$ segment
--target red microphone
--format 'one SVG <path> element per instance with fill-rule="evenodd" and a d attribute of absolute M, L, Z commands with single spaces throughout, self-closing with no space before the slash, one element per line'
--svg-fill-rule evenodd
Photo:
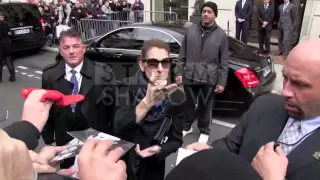
<path fill-rule="evenodd" d="M 60 92 L 56 90 L 46 90 L 46 92 L 43 96 L 40 101 L 43 102 L 47 100 L 55 101 L 55 104 L 59 106 L 69 106 L 69 105 L 77 103 L 85 99 L 83 95 L 65 95 Z M 33 90 L 40 90 L 40 88 L 23 88 L 21 92 L 22 97 L 25 99 L 28 97 Z"/>

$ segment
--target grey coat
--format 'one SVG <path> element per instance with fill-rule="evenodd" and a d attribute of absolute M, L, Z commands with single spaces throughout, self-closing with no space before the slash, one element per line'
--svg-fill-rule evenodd
<path fill-rule="evenodd" d="M 192 79 L 192 80 L 203 83 L 216 84 L 226 86 L 228 74 L 229 66 L 228 36 L 226 34 L 219 26 L 215 24 L 211 33 L 206 39 L 203 45 L 203 48 L 201 48 L 203 30 L 200 24 L 194 24 L 188 28 L 185 36 L 183 41 L 181 45 L 176 72 L 177 75 L 184 75 L 184 78 Z"/>
<path fill-rule="evenodd" d="M 278 29 L 282 28 L 284 32 L 285 31 L 289 31 L 288 35 L 290 36 L 288 37 L 284 37 L 284 39 L 288 39 L 291 45 L 292 44 L 296 43 L 297 37 L 298 36 L 297 27 L 298 18 L 297 13 L 297 9 L 294 4 L 290 3 L 289 3 L 285 11 L 286 12 L 283 12 L 283 8 L 284 4 L 281 4 L 279 7 L 280 16 L 279 18 Z"/>

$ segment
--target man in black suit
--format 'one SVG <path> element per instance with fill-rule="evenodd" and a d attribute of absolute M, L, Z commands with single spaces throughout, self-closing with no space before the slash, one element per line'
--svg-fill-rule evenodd
<path fill-rule="evenodd" d="M 236 39 L 240 40 L 240 33 L 241 35 L 241 41 L 245 43 L 247 43 L 248 36 L 250 23 L 249 21 L 251 17 L 252 9 L 252 1 L 248 0 L 238 0 L 235 7 L 236 25 Z"/>
<path fill-rule="evenodd" d="M 254 101 L 247 113 L 243 117 L 239 124 L 225 137 L 216 141 L 211 144 L 211 148 L 223 149 L 240 155 L 250 163 L 256 155 L 260 156 L 258 152 L 261 147 L 270 142 L 277 142 L 280 146 L 282 152 L 286 155 L 289 162 L 286 173 L 286 180 L 299 180 L 303 179 L 314 180 L 318 180 L 320 176 L 320 113 L 320 83 L 319 79 L 320 75 L 320 71 L 316 68 L 320 66 L 320 59 L 318 54 L 320 43 L 320 39 L 312 39 L 314 40 L 305 41 L 297 45 L 290 53 L 283 69 L 283 74 L 284 78 L 282 96 L 276 95 L 269 95 L 263 96 Z M 209 149 L 210 147 L 205 144 L 194 143 L 188 146 L 187 149 L 198 150 Z M 259 169 L 253 163 L 253 167 L 259 172 L 262 177 L 268 176 Z M 274 162 L 271 166 L 278 162 Z"/>
<path fill-rule="evenodd" d="M 263 52 L 270 53 L 270 36 L 272 28 L 272 23 L 274 16 L 274 12 L 273 8 L 270 4 L 270 0 L 263 0 L 264 2 L 265 3 L 261 6 L 260 7 L 258 11 L 258 28 L 257 26 L 259 37 L 259 47 L 262 53 Z M 264 47 L 263 47 L 265 44 L 265 50 Z"/>
<path fill-rule="evenodd" d="M 115 99 L 114 98 L 114 84 L 115 86 L 112 70 L 106 65 L 101 65 L 83 57 L 87 47 L 81 42 L 81 33 L 71 29 L 61 33 L 59 41 L 59 51 L 62 59 L 44 69 L 42 77 L 42 89 L 52 89 L 57 90 L 66 95 L 75 94 L 81 94 L 85 96 L 85 98 L 82 102 L 65 107 L 53 106 L 50 111 L 50 115 L 43 131 L 42 136 L 46 144 L 51 144 L 55 142 L 58 146 L 64 145 L 74 138 L 67 134 L 67 131 L 71 131 L 84 130 L 90 127 L 99 131 L 112 134 L 112 125 Z M 67 168 L 74 164 L 74 158 L 66 161 L 62 164 L 62 168 Z"/>

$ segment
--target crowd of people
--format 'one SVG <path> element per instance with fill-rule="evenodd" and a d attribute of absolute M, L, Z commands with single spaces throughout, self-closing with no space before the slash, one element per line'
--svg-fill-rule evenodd
<path fill-rule="evenodd" d="M 59 178 L 67 179 L 76 173 L 81 180 L 175 180 L 179 179 L 190 180 L 198 179 L 203 180 L 217 179 L 222 180 L 238 179 L 255 180 L 302 180 L 319 180 L 320 116 L 319 108 L 320 94 L 319 70 L 320 60 L 317 53 L 320 39 L 308 40 L 297 45 L 290 53 L 282 71 L 284 78 L 282 95 L 267 94 L 257 98 L 232 131 L 224 137 L 209 143 L 211 113 L 212 103 L 207 106 L 208 102 L 196 100 L 200 95 L 211 96 L 209 100 L 214 102 L 214 94 L 224 92 L 228 75 L 229 54 L 226 49 L 228 45 L 227 37 L 223 31 L 215 22 L 217 15 L 217 4 L 208 1 L 202 8 L 202 22 L 189 26 L 181 49 L 175 70 L 175 82 L 168 81 L 172 63 L 169 46 L 164 41 L 157 39 L 145 40 L 141 50 L 141 56 L 137 61 L 139 69 L 134 76 L 125 78 L 120 83 L 116 81 L 111 67 L 107 64 L 103 65 L 85 57 L 86 46 L 82 41 L 80 32 L 70 29 L 61 33 L 59 40 L 59 54 L 55 63 L 45 68 L 42 75 L 42 90 L 34 90 L 26 100 L 21 120 L 4 129 L 6 133 L 0 131 L 1 146 L 0 151 L 1 170 L 0 177 L 7 180 L 29 180 L 52 173 L 63 175 Z M 73 139 L 67 132 L 85 130 L 89 128 L 116 136 L 124 140 L 134 143 L 134 147 L 124 154 L 124 150 L 120 148 L 112 149 L 112 142 L 99 140 L 87 140 L 81 149 L 76 162 L 73 156 L 61 162 L 51 162 L 52 158 L 64 149 L 64 145 Z M 178 150 L 183 145 L 183 136 L 193 129 L 189 126 L 197 118 L 200 122 L 199 129 L 201 134 L 198 142 L 187 145 L 185 148 L 197 152 L 186 158 L 165 177 L 165 161 L 168 156 Z M 43 103 L 41 99 L 48 89 L 53 89 L 65 94 L 80 94 L 85 97 L 83 101 L 67 106 L 59 106 L 48 99 Z M 33 151 L 37 146 L 41 135 L 46 145 L 39 153 Z M 201 114 L 195 114 L 194 106 L 197 102 L 202 109 Z M 207 76 L 199 76 L 193 71 L 203 71 Z M 183 98 L 188 93 L 195 98 Z M 78 166 L 78 170 L 73 169 L 75 162 Z M 61 169 L 55 167 L 59 164 Z"/>
<path fill-rule="evenodd" d="M 59 0 L 57 4 L 53 3 L 48 3 L 45 1 L 39 1 L 37 5 L 46 25 L 46 35 L 52 37 L 50 36 L 54 35 L 55 27 L 61 24 L 66 25 L 73 27 L 79 20 L 84 18 L 103 19 L 125 21 L 142 22 L 144 15 L 144 4 L 141 0 L 137 0 L 132 4 L 126 0 L 104 0 L 85 2 L 78 0 L 74 2 L 66 0 Z M 132 18 L 130 18 L 130 12 L 132 12 Z"/>

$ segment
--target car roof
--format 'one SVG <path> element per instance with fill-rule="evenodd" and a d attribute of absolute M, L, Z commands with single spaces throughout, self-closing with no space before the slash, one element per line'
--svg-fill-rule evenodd
<path fill-rule="evenodd" d="M 185 26 L 184 28 L 185 23 L 184 22 L 176 21 L 160 22 L 151 21 L 147 22 L 137 23 L 129 24 L 130 27 L 147 27 L 157 29 L 164 31 L 173 31 L 180 34 L 185 34 L 186 30 Z"/>

